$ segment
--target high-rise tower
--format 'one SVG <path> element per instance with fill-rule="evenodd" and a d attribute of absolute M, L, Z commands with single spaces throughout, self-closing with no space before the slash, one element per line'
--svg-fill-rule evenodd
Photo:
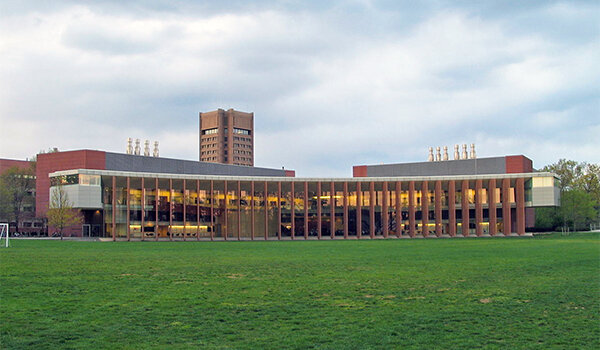
<path fill-rule="evenodd" d="M 253 121 L 254 117 L 253 113 L 249 113 L 237 111 L 230 109 L 226 111 L 222 109 L 203 113 L 199 113 L 200 145 L 199 160 L 206 162 L 220 163 L 249 166 L 253 166 L 254 162 Z"/>

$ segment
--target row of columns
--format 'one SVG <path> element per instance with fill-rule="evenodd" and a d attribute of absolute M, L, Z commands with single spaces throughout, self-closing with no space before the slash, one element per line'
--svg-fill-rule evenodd
<path fill-rule="evenodd" d="M 516 178 L 516 232 L 522 236 L 525 232 L 524 178 Z M 510 179 L 504 178 L 501 184 L 502 197 L 503 235 L 509 235 L 511 231 Z M 442 184 L 440 179 L 434 182 L 434 207 L 435 235 L 439 238 L 442 234 Z M 497 234 L 496 200 L 496 179 L 491 179 L 488 184 L 489 232 L 492 236 Z M 416 210 L 415 181 L 408 181 L 408 192 L 409 237 L 416 237 Z M 481 236 L 483 232 L 482 222 L 483 218 L 482 180 L 478 178 L 475 182 L 475 206 L 476 236 Z M 422 233 L 424 237 L 429 236 L 429 186 L 427 181 L 421 183 Z M 469 211 L 470 205 L 466 194 L 469 189 L 469 180 L 461 180 L 462 199 L 461 204 L 462 220 L 462 236 L 469 236 Z M 369 206 L 369 238 L 375 238 L 375 200 L 375 181 L 367 182 L 370 197 Z M 362 182 L 356 182 L 356 237 L 362 238 Z M 295 186 L 303 185 L 304 215 L 304 238 L 308 239 L 309 232 L 308 221 L 308 182 L 291 182 L 291 193 L 295 194 Z M 401 189 L 401 181 L 395 181 L 395 202 L 396 236 L 401 237 L 402 207 L 400 199 Z M 322 182 L 317 182 L 317 238 L 322 239 Z M 346 180 L 343 184 L 343 224 L 344 238 L 348 238 L 349 233 L 348 220 L 348 184 Z M 448 211 L 449 235 L 453 237 L 457 235 L 456 228 L 456 206 L 454 200 L 448 200 Z M 330 188 L 330 237 L 335 238 L 335 207 L 334 203 L 335 181 L 328 184 Z M 116 176 L 112 176 L 112 239 L 116 241 Z M 255 230 L 255 210 L 254 195 L 257 182 L 251 181 L 251 240 L 257 237 Z M 237 239 L 240 240 L 241 224 L 241 182 L 237 181 L 236 187 L 237 201 Z M 126 177 L 127 192 L 126 199 L 127 203 L 126 226 L 127 241 L 131 239 L 130 220 L 130 177 Z M 210 180 L 210 222 L 211 232 L 210 239 L 214 240 L 214 180 Z M 265 221 L 264 240 L 268 239 L 268 181 L 259 184 L 264 187 L 265 205 L 264 216 Z M 228 198 L 228 181 L 223 180 L 225 206 L 223 239 L 228 240 L 227 206 Z M 141 177 L 142 192 L 141 199 L 141 239 L 144 240 L 145 188 L 145 178 Z M 281 180 L 277 184 L 278 239 L 282 238 L 281 221 Z M 158 241 L 158 212 L 159 180 L 155 178 L 156 201 L 155 210 L 155 234 L 154 239 Z M 388 213 L 388 181 L 383 181 L 383 198 L 382 213 Z M 291 239 L 295 239 L 295 201 L 291 200 Z M 448 198 L 455 198 L 456 188 L 456 180 L 448 180 Z M 383 237 L 389 237 L 389 228 L 388 215 L 382 215 Z M 196 239 L 200 239 L 200 206 L 197 202 L 196 207 L 197 226 Z M 185 233 L 187 201 L 184 190 L 183 220 Z M 169 179 L 170 202 L 173 197 L 173 180 Z M 169 206 L 169 226 L 172 227 L 172 205 Z M 196 182 L 196 191 L 200 193 L 200 180 L 191 180 Z M 183 188 L 186 189 L 186 180 L 183 178 Z M 174 239 L 170 233 L 169 240 Z"/>

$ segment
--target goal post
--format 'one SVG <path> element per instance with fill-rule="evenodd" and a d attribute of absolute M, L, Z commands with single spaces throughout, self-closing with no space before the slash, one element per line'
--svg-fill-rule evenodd
<path fill-rule="evenodd" d="M 3 246 L 7 248 L 9 247 L 9 224 L 7 223 L 0 223 L 0 242 L 0 246 Z M 2 242 L 2 240 L 3 236 L 5 240 L 5 244 L 3 245 L 1 244 Z"/>

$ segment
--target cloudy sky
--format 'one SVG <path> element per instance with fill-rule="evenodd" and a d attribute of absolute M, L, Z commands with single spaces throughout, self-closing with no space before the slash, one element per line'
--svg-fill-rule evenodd
<path fill-rule="evenodd" d="M 158 140 L 163 157 L 198 160 L 198 112 L 221 108 L 255 112 L 256 166 L 296 168 L 298 176 L 350 176 L 352 165 L 402 162 L 426 160 L 428 147 L 476 142 L 479 157 L 522 153 L 533 159 L 536 168 L 563 158 L 600 163 L 600 6 L 598 2 L 504 1 L 332 1 L 132 1 L 1 1 L 0 11 L 0 158 L 26 158 L 53 146 L 62 150 L 90 148 L 124 153 L 127 137 Z"/>

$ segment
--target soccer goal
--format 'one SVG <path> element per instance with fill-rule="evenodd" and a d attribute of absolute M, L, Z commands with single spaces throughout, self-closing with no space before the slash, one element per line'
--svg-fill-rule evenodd
<path fill-rule="evenodd" d="M 9 224 L 7 223 L 0 223 L 0 247 L 3 246 L 8 248 L 9 246 Z M 6 244 L 2 245 L 2 240 L 3 236 L 5 239 L 5 243 Z"/>

